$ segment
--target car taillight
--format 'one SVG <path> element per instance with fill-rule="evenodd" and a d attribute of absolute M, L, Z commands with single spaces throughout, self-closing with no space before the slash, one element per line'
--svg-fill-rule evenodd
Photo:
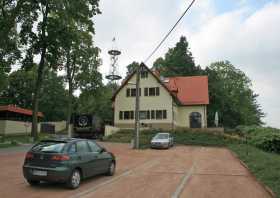
<path fill-rule="evenodd" d="M 51 160 L 58 161 L 65 161 L 70 159 L 71 158 L 67 155 L 56 155 L 52 156 Z"/>
<path fill-rule="evenodd" d="M 25 159 L 30 160 L 28 159 L 33 159 L 34 157 L 33 153 L 28 152 L 25 157 Z"/>

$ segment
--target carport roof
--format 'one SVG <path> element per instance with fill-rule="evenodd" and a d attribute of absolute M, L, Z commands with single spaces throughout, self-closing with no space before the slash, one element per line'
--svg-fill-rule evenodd
<path fill-rule="evenodd" d="M 21 108 L 14 105 L 9 105 L 5 106 L 0 106 L 0 111 L 7 111 L 21 114 L 25 115 L 32 116 L 32 110 Z M 39 117 L 43 117 L 43 116 L 42 112 L 38 112 L 37 115 Z"/>

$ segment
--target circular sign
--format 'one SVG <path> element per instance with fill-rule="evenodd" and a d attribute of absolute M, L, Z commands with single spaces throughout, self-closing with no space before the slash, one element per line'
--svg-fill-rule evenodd
<path fill-rule="evenodd" d="M 84 127 L 88 124 L 88 118 L 85 116 L 81 116 L 80 118 L 79 116 L 78 122 L 79 126 Z"/>

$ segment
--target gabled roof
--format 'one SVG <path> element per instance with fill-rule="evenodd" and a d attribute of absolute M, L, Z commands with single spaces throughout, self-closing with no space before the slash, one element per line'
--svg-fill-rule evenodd
<path fill-rule="evenodd" d="M 209 104 L 208 85 L 208 77 L 206 76 L 193 76 L 175 77 L 165 78 L 164 82 L 160 79 L 158 75 L 153 72 L 143 63 L 142 62 L 140 66 L 144 67 L 148 72 L 154 76 L 157 81 L 166 89 L 173 98 L 177 104 L 182 105 L 204 105 Z M 128 75 L 119 88 L 120 89 L 117 89 L 112 98 L 114 101 L 116 96 L 119 92 L 128 82 L 136 72 L 136 70 L 135 70 L 129 75 Z"/>
<path fill-rule="evenodd" d="M 171 77 L 166 79 L 165 83 L 169 90 L 176 94 L 176 96 L 182 105 L 194 105 L 209 104 L 208 85 L 208 77 L 206 76 L 184 76 L 182 77 Z"/>
<path fill-rule="evenodd" d="M 6 106 L 0 106 L 0 111 L 6 111 L 13 112 L 26 115 L 31 116 L 32 116 L 32 110 L 22 108 L 12 105 L 8 105 Z M 37 115 L 39 117 L 43 117 L 43 114 L 40 112 L 38 112 Z"/>

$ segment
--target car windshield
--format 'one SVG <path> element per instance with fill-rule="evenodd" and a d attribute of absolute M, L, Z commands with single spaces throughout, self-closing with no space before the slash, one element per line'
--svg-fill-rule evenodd
<path fill-rule="evenodd" d="M 32 151 L 39 152 L 57 153 L 60 153 L 64 147 L 66 143 L 62 142 L 49 141 L 47 142 L 41 142 L 36 145 L 32 148 Z"/>
<path fill-rule="evenodd" d="M 168 139 L 169 135 L 167 134 L 158 134 L 153 138 L 156 139 Z"/>

